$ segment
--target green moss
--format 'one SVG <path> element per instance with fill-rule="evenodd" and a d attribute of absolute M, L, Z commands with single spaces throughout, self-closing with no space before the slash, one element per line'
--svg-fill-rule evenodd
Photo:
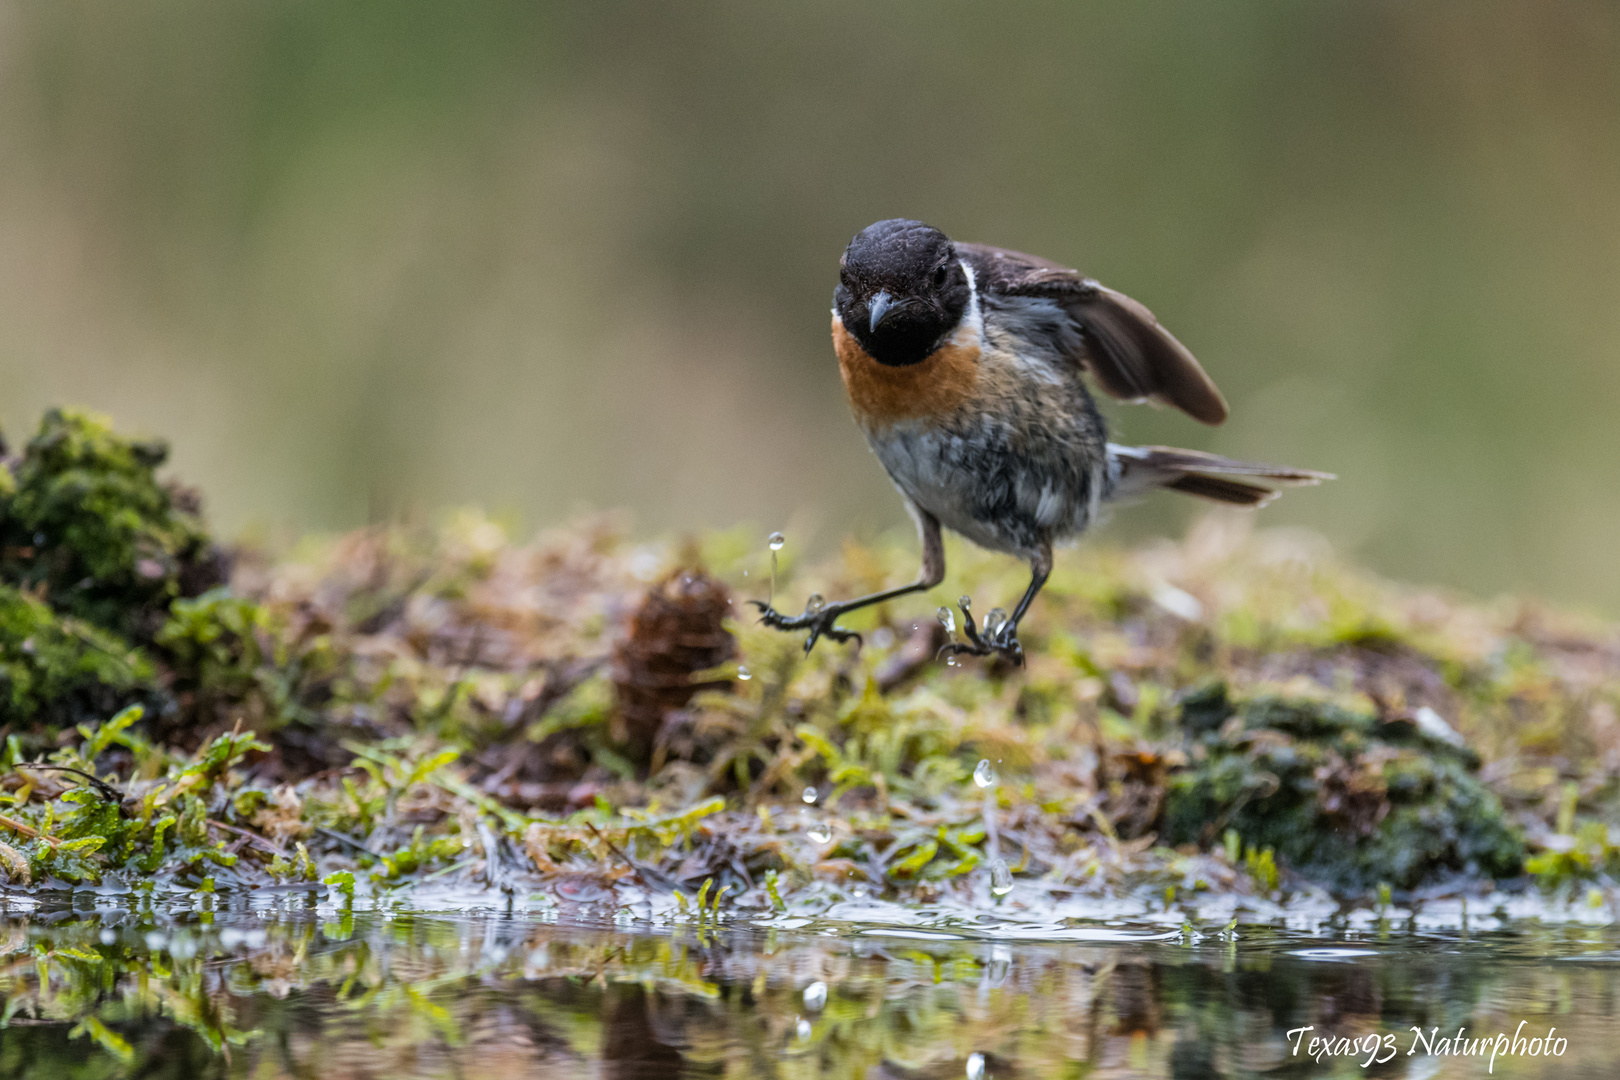
<path fill-rule="evenodd" d="M 1602 822 L 1586 822 L 1571 834 L 1566 831 L 1567 847 L 1545 851 L 1529 859 L 1526 868 L 1543 888 L 1552 891 L 1569 889 L 1578 883 L 1612 881 L 1620 872 L 1620 846 L 1612 841 L 1610 828 Z"/>
<path fill-rule="evenodd" d="M 9 585 L 0 584 L 0 724 L 20 727 L 38 725 L 55 728 L 106 718 L 130 703 L 152 699 L 160 694 L 156 669 L 146 654 L 113 634 L 75 618 L 60 616 L 45 603 Z"/>
<path fill-rule="evenodd" d="M 1218 686 L 1188 698 L 1182 720 L 1192 740 L 1191 765 L 1170 779 L 1165 810 L 1165 836 L 1172 842 L 1211 845 L 1224 829 L 1235 833 L 1250 850 L 1270 848 L 1289 866 L 1311 878 L 1348 891 L 1364 891 L 1383 881 L 1408 890 L 1455 872 L 1503 879 L 1521 873 L 1525 853 L 1522 839 L 1506 819 L 1501 802 L 1477 777 L 1477 759 L 1468 751 L 1425 736 L 1409 723 L 1382 723 L 1376 716 L 1317 701 L 1263 697 L 1232 707 Z"/>
<path fill-rule="evenodd" d="M 0 462 L 0 723 L 50 729 L 108 716 L 135 701 L 166 722 L 204 720 L 243 704 L 268 684 L 272 703 L 249 712 L 279 715 L 275 680 L 261 679 L 265 662 L 255 633 L 263 624 L 258 605 L 216 586 L 223 575 L 223 559 L 207 536 L 193 494 L 156 477 L 168 451 L 163 442 L 119 437 L 101 417 L 69 410 L 50 410 L 19 457 Z"/>
<path fill-rule="evenodd" d="M 220 578 L 218 560 L 189 493 L 159 482 L 155 474 L 169 453 L 165 442 L 120 439 L 103 419 L 80 411 L 50 410 L 10 471 L 0 495 L 0 581 L 38 592 L 54 609 L 135 640 L 149 640 L 163 623 L 171 600 L 200 591 Z"/>

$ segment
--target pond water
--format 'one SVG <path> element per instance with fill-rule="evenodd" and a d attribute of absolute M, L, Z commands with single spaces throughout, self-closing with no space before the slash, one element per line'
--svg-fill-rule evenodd
<path fill-rule="evenodd" d="M 612 1077 L 856 1077 L 860 1078 L 1373 1076 L 1392 1077 L 1613 1077 L 1620 1048 L 1620 933 L 1607 924 L 1475 916 L 1456 910 L 1288 914 L 1268 922 L 1194 928 L 1148 918 L 1068 918 L 1041 926 L 977 916 L 892 917 L 876 904 L 861 918 L 779 918 L 760 923 L 591 916 L 590 910 L 348 910 L 300 893 L 155 905 L 81 893 L 55 903 L 10 899 L 0 920 L 0 1075 L 8 1077 Z"/>

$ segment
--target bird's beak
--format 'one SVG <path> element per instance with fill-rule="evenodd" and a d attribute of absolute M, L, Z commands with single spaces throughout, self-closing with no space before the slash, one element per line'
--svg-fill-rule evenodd
<path fill-rule="evenodd" d="M 888 291 L 881 289 L 869 302 L 869 331 L 875 331 L 885 316 L 895 305 L 894 299 Z"/>

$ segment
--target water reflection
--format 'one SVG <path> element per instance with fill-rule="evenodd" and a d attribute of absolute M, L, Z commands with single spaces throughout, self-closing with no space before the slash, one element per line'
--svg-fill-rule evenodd
<path fill-rule="evenodd" d="M 294 897 L 267 911 L 42 910 L 0 918 L 0 1076 L 306 1077 L 513 1076 L 644 1078 L 709 1076 L 894 1078 L 1100 1076 L 1206 1077 L 1276 1075 L 1474 1076 L 1487 1073 L 1484 1060 L 1407 1052 L 1412 1027 L 1481 1035 L 1556 1027 L 1567 1049 L 1559 1058 L 1498 1057 L 1493 1076 L 1609 1076 L 1609 1036 L 1620 1000 L 1620 934 L 1611 928 L 1517 924 L 1482 934 L 1325 926 L 1316 934 L 1265 926 L 1165 936 L 1161 926 L 1098 926 L 1116 941 L 1036 943 L 820 922 L 792 930 L 570 926 L 536 914 L 431 915 L 308 908 Z M 1365 1071 L 1343 1055 L 1312 1061 L 1290 1032 L 1306 1026 L 1321 1036 L 1392 1035 L 1398 1053 Z"/>

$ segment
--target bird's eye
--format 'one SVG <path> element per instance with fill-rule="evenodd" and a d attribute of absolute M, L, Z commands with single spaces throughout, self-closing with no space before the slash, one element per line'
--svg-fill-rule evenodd
<path fill-rule="evenodd" d="M 948 276 L 948 265 L 941 265 L 932 274 L 931 282 L 934 288 L 943 288 L 947 282 Z"/>

